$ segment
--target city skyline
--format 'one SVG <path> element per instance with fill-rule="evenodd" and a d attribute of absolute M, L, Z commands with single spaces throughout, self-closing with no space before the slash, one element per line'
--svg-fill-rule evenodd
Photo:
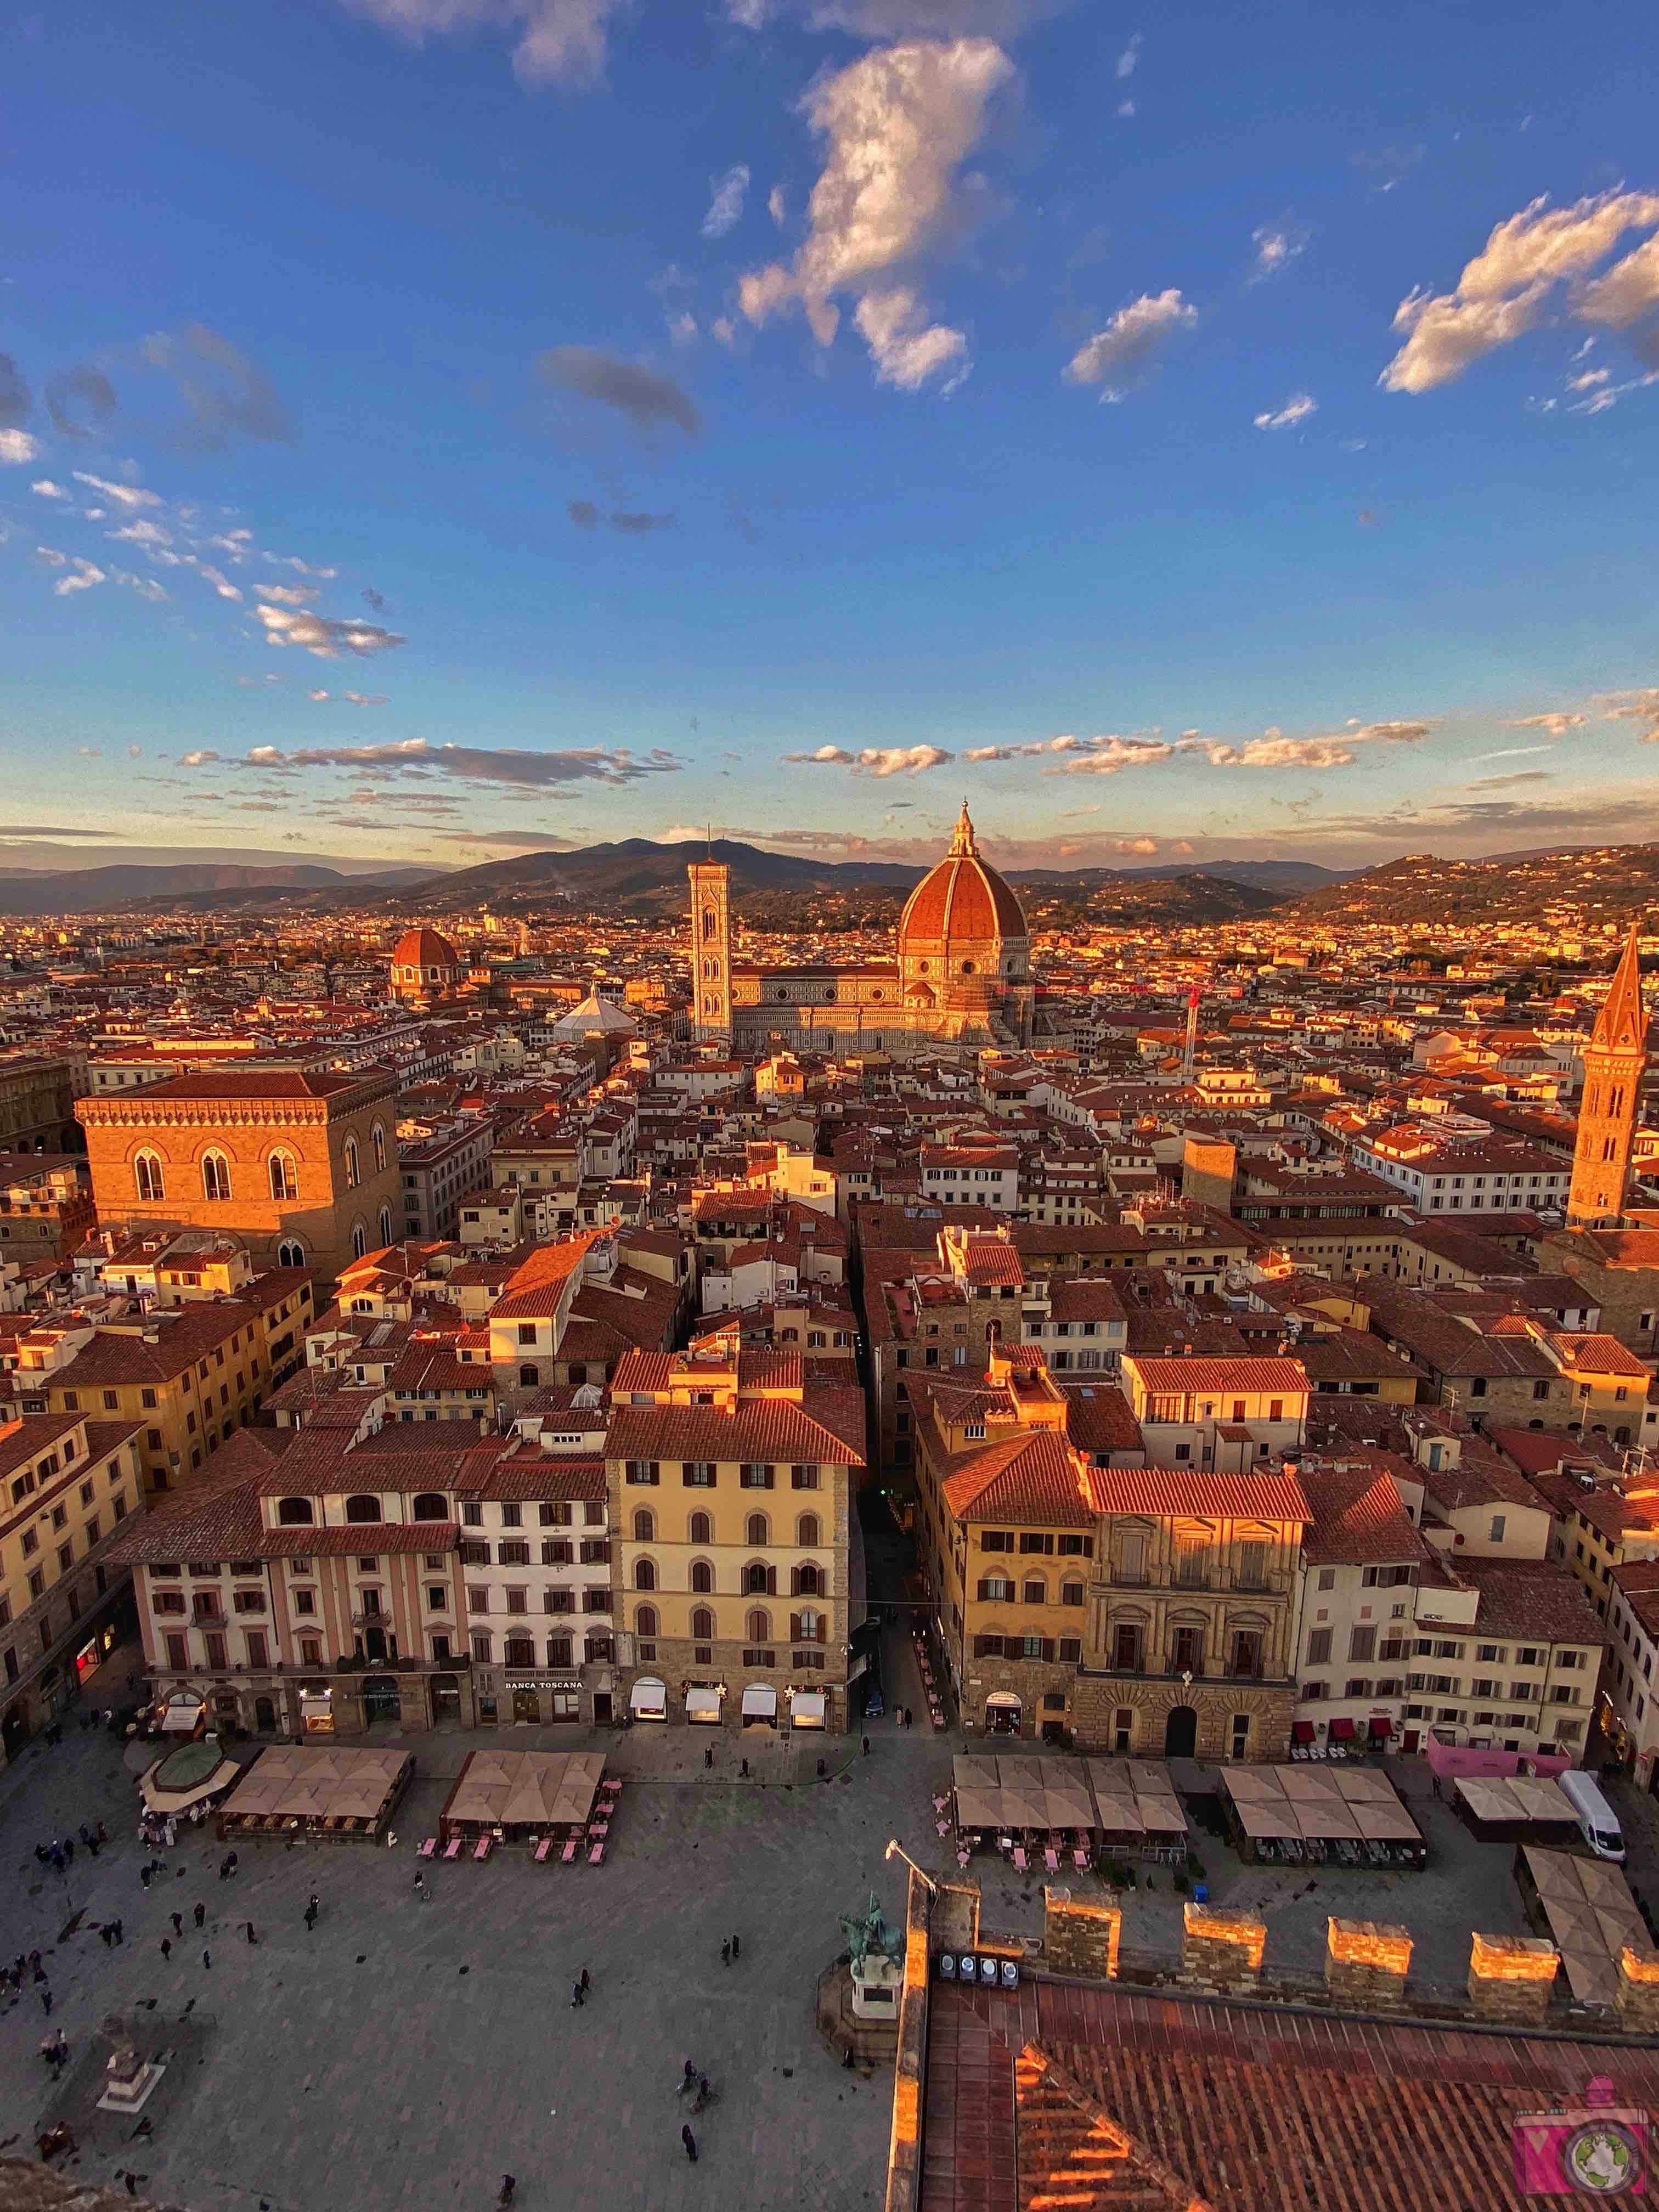
<path fill-rule="evenodd" d="M 988 849 L 1006 866 L 1297 857 L 1349 869 L 1412 851 L 1466 854 L 1638 839 L 1659 830 L 1650 518 L 1627 495 L 1650 469 L 1659 385 L 1659 201 L 1644 91 L 1659 30 L 1631 7 L 1595 42 L 1482 5 L 1455 25 L 1414 3 L 1330 46 L 1303 3 L 1249 18 L 1194 4 L 1158 23 L 1079 0 L 732 0 L 695 12 L 593 0 L 316 0 L 301 11 L 125 11 L 88 0 L 14 36 L 14 230 L 0 266 L 0 600 L 10 678 L 1 720 L 13 786 L 0 869 L 255 849 L 345 865 L 457 867 L 541 846 L 716 834 L 795 852 L 932 862 L 965 793 Z"/>

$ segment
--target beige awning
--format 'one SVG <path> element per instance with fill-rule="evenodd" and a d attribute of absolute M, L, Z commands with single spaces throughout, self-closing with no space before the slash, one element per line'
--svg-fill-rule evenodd
<path fill-rule="evenodd" d="M 769 1685 L 752 1684 L 744 1687 L 742 1697 L 742 1715 L 745 1718 L 775 1719 L 777 1709 L 777 1692 Z"/>
<path fill-rule="evenodd" d="M 691 1686 L 686 1692 L 686 1717 L 689 1721 L 704 1723 L 718 1723 L 720 1717 L 721 1700 L 718 1691 L 708 1687 Z"/>
<path fill-rule="evenodd" d="M 666 1686 L 656 1678 L 642 1677 L 636 1680 L 630 1692 L 630 1709 L 636 1717 L 653 1718 L 666 1718 Z"/>
<path fill-rule="evenodd" d="M 791 1703 L 790 1716 L 793 1725 L 798 1728 L 825 1728 L 827 1721 L 827 1695 L 822 1691 L 798 1691 L 793 1693 Z"/>

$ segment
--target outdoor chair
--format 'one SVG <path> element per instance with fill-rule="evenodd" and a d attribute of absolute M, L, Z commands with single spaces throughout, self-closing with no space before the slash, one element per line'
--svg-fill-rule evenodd
<path fill-rule="evenodd" d="M 605 1848 L 605 1841 L 600 1840 L 594 1843 L 588 1854 L 588 1862 L 591 1865 L 598 1866 L 603 1863 Z"/>
<path fill-rule="evenodd" d="M 1073 1864 L 1078 1872 L 1085 1872 L 1089 1870 L 1091 1863 L 1088 1852 L 1084 1848 L 1075 1848 L 1072 1854 Z"/>
<path fill-rule="evenodd" d="M 1045 1866 L 1050 1874 L 1057 1874 L 1060 1870 L 1058 1852 L 1051 1846 L 1044 1849 L 1043 1858 Z"/>
<path fill-rule="evenodd" d="M 437 1852 L 439 1840 L 435 1836 L 426 1838 L 420 1846 L 416 1856 L 422 1859 L 432 1859 Z"/>
<path fill-rule="evenodd" d="M 493 1839 L 487 1835 L 479 1838 L 473 1854 L 476 1862 L 481 1863 L 487 1860 L 490 1853 Z"/>
<path fill-rule="evenodd" d="M 936 1833 L 942 1838 L 947 1835 L 949 1832 L 949 1824 L 945 1820 L 941 1819 L 936 1821 Z"/>
<path fill-rule="evenodd" d="M 453 1861 L 458 1858 L 461 1850 L 463 1839 L 458 1835 L 451 1838 L 441 1855 L 445 1860 Z"/>
<path fill-rule="evenodd" d="M 1023 1844 L 1012 1846 L 1012 1858 L 1014 1867 L 1022 1873 L 1028 1871 L 1028 1863 L 1025 1850 Z"/>
<path fill-rule="evenodd" d="M 579 1846 L 574 1838 L 566 1842 L 561 1855 L 561 1863 L 567 1865 L 574 1862 Z"/>
<path fill-rule="evenodd" d="M 549 1856 L 552 1848 L 553 1840 L 552 1837 L 543 1837 L 537 1844 L 533 1855 L 534 1863 L 544 1864 Z"/>

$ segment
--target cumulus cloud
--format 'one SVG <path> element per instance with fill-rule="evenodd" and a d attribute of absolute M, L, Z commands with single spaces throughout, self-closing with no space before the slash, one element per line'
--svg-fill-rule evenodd
<path fill-rule="evenodd" d="M 1659 237 L 1654 236 L 1603 268 L 1631 231 L 1659 232 L 1659 194 L 1611 191 L 1553 210 L 1541 196 L 1493 229 L 1481 252 L 1466 264 L 1452 292 L 1437 295 L 1418 289 L 1396 310 L 1393 326 L 1406 340 L 1378 379 L 1384 390 L 1417 394 L 1434 389 L 1536 326 L 1559 287 L 1566 286 L 1566 311 L 1579 320 L 1625 330 L 1659 305 Z"/>
<path fill-rule="evenodd" d="M 1127 80 L 1135 71 L 1143 42 L 1143 34 L 1137 31 L 1130 38 L 1126 46 L 1118 57 L 1115 67 L 1115 76 L 1121 81 Z"/>
<path fill-rule="evenodd" d="M 192 451 L 220 451 L 238 434 L 262 441 L 285 441 L 294 435 L 291 420 L 269 378 L 246 354 L 221 333 L 204 325 L 192 322 L 176 332 L 157 332 L 143 340 L 137 351 L 145 365 L 166 375 L 173 383 L 185 411 L 165 429 L 173 442 Z"/>
<path fill-rule="evenodd" d="M 326 618 L 307 611 L 298 611 L 266 604 L 252 611 L 265 629 L 267 643 L 278 647 L 297 646 L 321 658 L 337 658 L 343 651 L 367 657 L 402 646 L 407 640 L 383 627 L 351 619 Z"/>
<path fill-rule="evenodd" d="M 880 780 L 901 774 L 914 775 L 948 763 L 954 758 L 950 751 L 931 744 L 885 748 L 867 747 L 855 752 L 830 744 L 811 751 L 787 753 L 783 757 L 789 763 L 838 766 Z"/>
<path fill-rule="evenodd" d="M 217 763 L 222 757 L 216 750 L 210 749 L 200 749 L 187 752 L 179 757 L 178 765 L 185 768 L 194 768 Z"/>
<path fill-rule="evenodd" d="M 911 289 L 900 286 L 888 291 L 866 293 L 854 311 L 854 323 L 867 343 L 879 381 L 908 392 L 917 391 L 938 373 L 965 363 L 967 342 L 963 332 L 941 324 L 928 324 L 925 308 Z"/>
<path fill-rule="evenodd" d="M 680 311 L 669 315 L 666 319 L 671 342 L 677 347 L 683 348 L 695 344 L 699 334 L 699 328 L 696 317 L 689 311 Z"/>
<path fill-rule="evenodd" d="M 1183 741 L 1182 750 L 1203 753 L 1212 767 L 1272 769 L 1298 768 L 1326 769 L 1352 765 L 1358 757 L 1350 744 L 1334 738 L 1288 738 L 1273 734 L 1239 744 L 1200 739 Z"/>
<path fill-rule="evenodd" d="M 1279 275 L 1305 250 L 1309 234 L 1304 231 L 1279 224 L 1257 228 L 1251 234 L 1255 254 L 1250 274 L 1250 283 L 1261 283 Z"/>
<path fill-rule="evenodd" d="M 781 182 L 774 185 L 769 193 L 767 204 L 769 215 L 775 226 L 781 228 L 786 220 L 787 204 L 785 189 Z"/>
<path fill-rule="evenodd" d="M 117 567 L 110 571 L 112 579 L 120 586 L 131 590 L 138 596 L 152 603 L 166 601 L 170 596 L 158 580 L 143 577 Z"/>
<path fill-rule="evenodd" d="M 878 380 L 910 391 L 944 369 L 959 370 L 966 350 L 962 334 L 928 322 L 908 278 L 921 262 L 948 245 L 967 219 L 957 186 L 960 167 L 984 135 L 992 100 L 1015 75 L 1008 57 L 988 37 L 958 37 L 947 42 L 911 41 L 874 52 L 817 83 L 802 103 L 809 123 L 825 144 L 825 163 L 808 202 L 808 234 L 790 264 L 775 264 L 743 276 L 738 291 L 742 313 L 757 327 L 779 311 L 799 305 L 819 344 L 830 345 L 840 325 L 839 297 L 855 301 L 855 324 L 872 350 Z"/>
<path fill-rule="evenodd" d="M 244 598 L 242 591 L 234 584 L 216 568 L 206 563 L 198 563 L 200 575 L 214 588 L 218 596 L 234 603 L 240 603 Z"/>
<path fill-rule="evenodd" d="M 61 568 L 67 565 L 68 556 L 58 550 L 43 545 L 37 545 L 34 556 L 48 568 Z"/>
<path fill-rule="evenodd" d="M 1286 401 L 1282 407 L 1257 414 L 1254 418 L 1254 426 L 1260 429 L 1273 431 L 1297 426 L 1317 411 L 1317 401 L 1307 393 L 1297 393 Z"/>
<path fill-rule="evenodd" d="M 281 606 L 297 608 L 307 606 L 315 599 L 317 593 L 315 586 L 256 585 L 253 588 L 258 598 Z"/>
<path fill-rule="evenodd" d="M 568 392 L 623 414 L 638 431 L 649 434 L 665 424 L 677 427 L 689 437 L 697 436 L 702 426 L 698 410 L 688 394 L 668 377 L 596 349 L 580 345 L 562 345 L 544 350 L 532 364 L 537 377 L 550 388 Z"/>
<path fill-rule="evenodd" d="M 1064 372 L 1066 380 L 1081 386 L 1100 386 L 1103 403 L 1121 403 L 1152 368 L 1159 355 L 1176 335 L 1196 326 L 1198 313 L 1175 287 L 1157 295 L 1143 295 L 1122 308 L 1072 357 Z"/>
<path fill-rule="evenodd" d="M 73 496 L 66 488 L 50 479 L 41 479 L 32 483 L 30 489 L 36 495 L 50 500 L 60 501 L 66 501 Z"/>
<path fill-rule="evenodd" d="M 1544 730 L 1553 737 L 1559 738 L 1571 730 L 1583 726 L 1588 720 L 1584 714 L 1552 711 L 1512 720 L 1507 726 L 1512 728 Z"/>
<path fill-rule="evenodd" d="M 1068 736 L 1050 740 L 1044 750 L 1073 752 L 1075 756 L 1044 771 L 1050 775 L 1079 776 L 1113 775 L 1130 769 L 1158 764 L 1172 757 L 1176 747 L 1163 739 L 1131 738 L 1109 734 L 1082 738 Z"/>
<path fill-rule="evenodd" d="M 27 433 L 14 428 L 0 428 L 0 465 L 25 465 L 39 459 L 40 449 L 38 441 Z"/>
<path fill-rule="evenodd" d="M 161 507 L 164 503 L 160 495 L 153 491 L 131 484 L 118 483 L 78 470 L 72 472 L 76 481 L 90 489 L 116 506 L 130 511 Z"/>
<path fill-rule="evenodd" d="M 372 745 L 305 748 L 289 752 L 272 745 L 256 746 L 242 757 L 241 766 L 287 774 L 313 768 L 345 768 L 362 772 L 419 769 L 471 781 L 532 790 L 586 781 L 623 786 L 652 775 L 678 771 L 684 763 L 662 748 L 653 748 L 643 757 L 621 747 L 541 751 L 447 744 L 436 747 L 422 738 Z"/>
<path fill-rule="evenodd" d="M 106 580 L 106 572 L 89 560 L 74 556 L 70 563 L 71 572 L 61 577 L 53 586 L 54 595 L 64 597 L 94 588 Z"/>
<path fill-rule="evenodd" d="M 1605 695 L 1596 702 L 1600 713 L 1607 719 L 1618 720 L 1634 720 L 1646 725 L 1642 736 L 1643 743 L 1659 743 L 1659 687 L 1648 687 Z"/>
<path fill-rule="evenodd" d="M 520 82 L 530 88 L 560 82 L 580 88 L 598 83 L 603 74 L 606 53 L 606 24 L 621 0 L 342 0 L 344 6 L 420 46 L 427 36 L 500 27 L 517 33 L 512 65 Z"/>
<path fill-rule="evenodd" d="M 711 334 L 719 344 L 729 350 L 734 347 L 737 340 L 737 327 L 732 318 L 722 316 L 714 319 L 710 325 Z"/>
<path fill-rule="evenodd" d="M 715 239 L 726 236 L 741 219 L 750 179 L 750 170 L 745 163 L 734 163 L 722 175 L 710 180 L 711 202 L 700 228 L 704 238 Z"/>

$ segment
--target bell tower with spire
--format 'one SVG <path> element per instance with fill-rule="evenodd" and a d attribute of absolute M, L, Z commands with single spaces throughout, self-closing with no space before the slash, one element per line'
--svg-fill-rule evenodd
<path fill-rule="evenodd" d="M 730 866 L 714 860 L 711 833 L 706 860 L 688 865 L 691 908 L 692 1036 L 696 1042 L 731 1048 L 732 1030 L 730 915 Z"/>
<path fill-rule="evenodd" d="M 1649 1062 L 1646 1044 L 1647 1018 L 1642 998 L 1638 942 L 1638 925 L 1634 922 L 1583 1056 L 1583 1081 L 1567 1212 L 1568 1227 L 1580 1229 L 1616 1225 L 1624 1212 L 1642 1079 Z"/>

